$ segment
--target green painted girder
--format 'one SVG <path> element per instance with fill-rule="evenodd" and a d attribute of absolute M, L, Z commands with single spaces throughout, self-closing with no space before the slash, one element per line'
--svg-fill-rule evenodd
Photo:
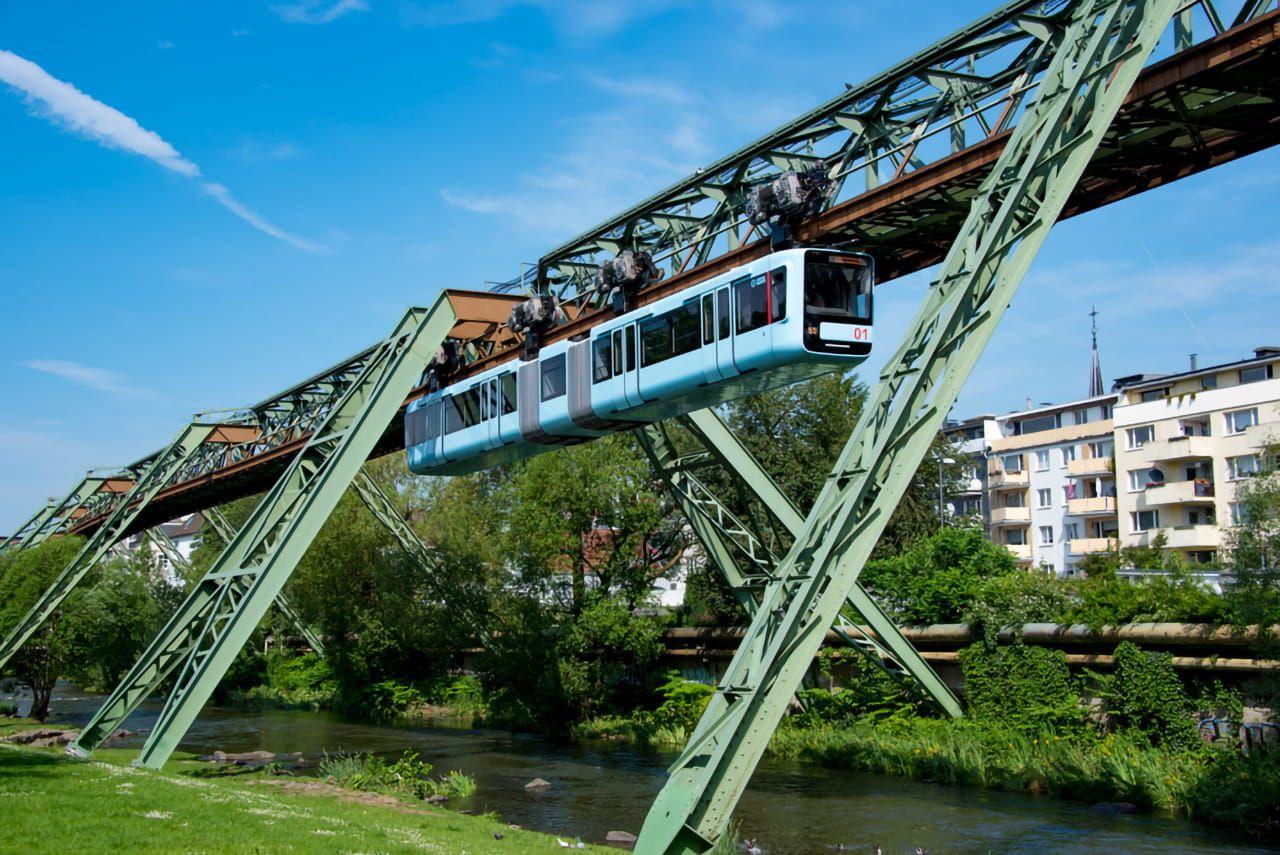
<path fill-rule="evenodd" d="M 885 182 L 917 170 L 1008 129 L 1021 117 L 1025 99 L 1034 93 L 1045 65 L 1044 50 L 1058 39 L 1071 11 L 1069 0 L 1015 0 L 900 63 L 845 91 L 753 142 L 703 167 L 667 188 L 563 243 L 539 258 L 536 290 L 551 290 L 567 303 L 596 304 L 590 282 L 600 262 L 624 248 L 648 250 L 668 276 L 692 260 L 702 263 L 738 248 L 752 232 L 744 217 L 743 205 L 754 185 L 776 178 L 787 168 L 816 157 L 824 157 L 839 188 L 826 203 L 832 206 Z M 1276 0 L 1197 0 L 1184 4 L 1167 51 L 1184 49 L 1277 8 Z M 502 290 L 524 290 L 529 283 L 522 277 L 503 284 Z"/>
<path fill-rule="evenodd" d="M 713 562 L 721 572 L 748 614 L 754 616 L 757 610 L 756 591 L 773 576 L 780 559 L 707 488 L 691 473 L 671 466 L 680 457 L 663 425 L 652 425 L 635 432 L 642 448 L 678 503 Z M 849 608 L 870 628 L 869 634 L 840 614 L 832 630 L 875 667 L 895 678 L 912 681 L 927 698 L 952 717 L 963 716 L 963 707 L 949 688 L 860 584 L 855 583 L 847 598 Z M 804 516 L 713 409 L 705 409 L 681 418 L 681 422 L 727 473 L 749 492 L 794 539 L 803 529 Z"/>
<path fill-rule="evenodd" d="M 296 609 L 288 600 L 283 590 L 276 598 L 276 607 L 295 630 L 315 653 L 325 656 L 324 646 L 319 637 L 306 623 Z M 146 531 L 146 536 L 160 553 L 177 569 L 188 575 L 192 565 L 160 525 Z M 216 508 L 211 508 L 202 513 L 204 520 L 217 533 L 224 543 L 229 543 L 234 534 L 234 530 Z"/>
<path fill-rule="evenodd" d="M 1024 116 L 972 204 L 964 224 L 901 347 L 887 363 L 857 425 L 796 540 L 763 593 L 761 605 L 704 714 L 647 817 L 635 851 L 643 853 L 695 853 L 709 850 L 723 831 L 764 750 L 888 520 L 926 454 L 945 417 L 1143 65 L 1180 4 L 1179 0 L 1078 0 Z"/>
<path fill-rule="evenodd" d="M 156 455 L 127 492 L 125 499 L 114 504 L 114 508 L 103 524 L 87 539 L 83 547 L 0 645 L 0 669 L 52 615 L 70 593 L 119 540 L 123 538 L 138 515 L 199 447 L 213 429 L 213 425 L 192 422 L 163 452 Z"/>
<path fill-rule="evenodd" d="M 76 511 L 84 506 L 91 496 L 96 493 L 104 482 L 104 478 L 90 474 L 83 477 L 77 485 L 60 501 L 50 502 L 15 532 L 0 548 L 0 553 L 8 549 L 19 550 L 40 544 L 55 534 L 62 533 L 70 523 Z"/>
<path fill-rule="evenodd" d="M 311 437 L 144 654 L 107 699 L 67 752 L 85 757 L 122 724 L 129 714 L 173 672 L 178 677 L 136 763 L 158 769 L 173 751 L 294 570 L 309 545 L 385 431 L 456 320 L 447 296 L 442 295 L 431 309 L 410 309 L 390 336 L 370 351 L 360 374 L 316 424 Z"/>

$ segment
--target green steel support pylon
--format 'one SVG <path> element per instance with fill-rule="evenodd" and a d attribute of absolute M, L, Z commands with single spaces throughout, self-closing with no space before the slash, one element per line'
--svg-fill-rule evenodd
<path fill-rule="evenodd" d="M 780 558 L 743 525 L 681 461 L 663 425 L 651 425 L 635 433 L 654 467 L 682 509 L 713 563 L 718 567 L 749 615 L 755 616 L 757 604 L 752 592 L 771 579 Z M 937 706 L 952 717 L 962 717 L 963 709 L 955 695 L 859 583 L 854 585 L 847 598 L 849 606 L 872 631 L 869 635 L 840 615 L 832 629 L 875 667 L 900 680 L 910 680 Z M 754 457 L 715 412 L 707 408 L 680 419 L 690 432 L 730 476 L 739 480 L 794 537 L 800 534 L 805 518 Z M 734 556 L 735 552 L 750 570 L 745 573 Z"/>
<path fill-rule="evenodd" d="M 67 750 L 82 757 L 100 745 L 171 672 L 178 670 L 176 683 L 136 763 L 158 769 L 171 754 L 283 586 L 319 530 L 372 451 L 456 319 L 447 296 L 442 294 L 432 309 L 410 309 L 392 334 L 373 351 L 360 375 L 316 427 L 310 439 L 147 650 Z"/>
<path fill-rule="evenodd" d="M 214 425 L 193 422 L 182 431 L 172 444 L 157 456 L 130 488 L 123 500 L 117 503 L 105 522 L 94 531 L 82 548 L 0 646 L 0 669 L 44 623 L 110 548 L 122 538 L 136 518 L 151 500 L 198 449 L 213 429 Z"/>
<path fill-rule="evenodd" d="M 277 596 L 275 604 L 280 612 L 314 652 L 322 656 L 326 653 L 319 638 L 302 619 L 300 615 L 287 599 L 283 591 Z M 146 532 L 146 537 L 164 557 L 178 570 L 189 576 L 191 564 L 164 530 L 162 526 L 156 526 Z M 225 519 L 215 510 L 201 513 L 208 524 L 222 537 L 224 529 L 234 536 L 234 530 L 230 528 Z M 218 514 L 220 524 L 214 524 L 211 519 L 211 514 Z M 230 537 L 223 537 L 224 542 L 230 542 Z"/>
<path fill-rule="evenodd" d="M 72 515 L 99 489 L 106 479 L 87 474 L 68 495 L 59 502 L 51 502 L 44 507 L 0 546 L 0 554 L 12 548 L 16 551 L 40 544 L 70 522 Z"/>
<path fill-rule="evenodd" d="M 709 850 L 722 833 L 763 752 L 899 500 L 1087 164 L 1177 7 L 1180 0 L 1079 0 L 1034 94 L 995 166 L 971 204 L 966 220 L 901 347 L 885 366 L 867 406 L 791 549 L 765 588 L 758 611 L 703 716 L 646 818 L 636 849 L 640 853 L 700 853 Z"/>

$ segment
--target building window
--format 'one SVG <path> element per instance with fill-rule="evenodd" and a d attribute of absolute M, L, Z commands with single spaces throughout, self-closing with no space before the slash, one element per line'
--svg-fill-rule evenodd
<path fill-rule="evenodd" d="M 1140 393 L 1140 401 L 1147 402 L 1166 399 L 1169 395 L 1169 387 L 1161 387 L 1155 389 L 1145 390 Z"/>
<path fill-rule="evenodd" d="M 1025 507 L 1025 494 L 1021 491 L 1007 493 L 1004 498 L 1004 507 L 1011 508 L 1018 508 Z"/>
<path fill-rule="evenodd" d="M 1078 539 L 1079 537 L 1079 524 L 1074 522 L 1064 524 L 1063 531 L 1063 539 L 1068 541 Z"/>
<path fill-rule="evenodd" d="M 1164 482 L 1154 482 L 1151 475 L 1152 470 L 1146 469 L 1132 470 L 1129 473 L 1129 491 L 1142 491 L 1154 483 L 1159 484 Z"/>
<path fill-rule="evenodd" d="M 1074 497 L 1074 485 L 1066 485 L 1061 488 L 1063 495 L 1062 504 L 1067 505 L 1070 500 Z"/>
<path fill-rule="evenodd" d="M 1046 508 L 1050 507 L 1052 500 L 1052 493 L 1050 489 L 1046 488 L 1037 489 L 1038 508 Z"/>
<path fill-rule="evenodd" d="M 1201 378 L 1201 390 L 1212 390 L 1218 388 L 1218 380 L 1217 375 L 1207 375 Z"/>
<path fill-rule="evenodd" d="M 1022 435 L 1055 429 L 1061 426 L 1060 414 L 1052 414 L 1020 420 L 1014 423 L 1014 435 Z"/>
<path fill-rule="evenodd" d="M 1131 450 L 1141 449 L 1147 443 L 1154 441 L 1154 428 L 1151 424 L 1139 427 L 1127 429 L 1127 434 L 1128 448 Z"/>
<path fill-rule="evenodd" d="M 1226 434 L 1233 435 L 1242 433 L 1248 428 L 1258 424 L 1258 413 L 1256 407 L 1247 409 L 1229 412 L 1225 413 Z"/>
<path fill-rule="evenodd" d="M 1089 423 L 1089 412 L 1088 407 L 1073 411 L 1074 423 L 1077 425 Z"/>
<path fill-rule="evenodd" d="M 1010 473 L 1020 473 L 1023 469 L 1022 454 L 1006 455 L 1002 458 L 1002 465 L 1005 472 Z"/>
<path fill-rule="evenodd" d="M 1230 480 L 1236 480 L 1257 474 L 1260 469 L 1260 462 L 1257 454 L 1251 454 L 1227 459 Z"/>
<path fill-rule="evenodd" d="M 1004 535 L 1004 544 L 1020 546 L 1026 545 L 1026 530 L 1021 528 L 1014 529 L 1006 529 Z"/>
<path fill-rule="evenodd" d="M 1050 456 L 1048 450 L 1038 450 L 1036 453 L 1036 471 L 1045 471 L 1049 469 L 1049 462 Z"/>
<path fill-rule="evenodd" d="M 1135 531 L 1146 531 L 1153 530 L 1159 527 L 1159 518 L 1158 511 L 1154 510 L 1144 510 L 1130 513 L 1132 526 Z"/>
<path fill-rule="evenodd" d="M 1054 544 L 1053 529 L 1051 526 L 1039 526 L 1039 534 L 1040 544 L 1045 546 Z"/>
<path fill-rule="evenodd" d="M 1096 459 L 1108 458 L 1112 456 L 1113 452 L 1113 444 L 1108 441 L 1095 441 L 1088 444 L 1090 456 Z"/>
<path fill-rule="evenodd" d="M 1236 502 L 1231 502 L 1229 505 L 1231 525 L 1236 526 L 1240 526 L 1248 524 L 1249 520 L 1248 508 L 1244 503 Z"/>
<path fill-rule="evenodd" d="M 1061 463 L 1062 467 L 1066 467 L 1071 462 L 1075 460 L 1077 456 L 1076 445 L 1060 448 L 1061 458 Z"/>
<path fill-rule="evenodd" d="M 1262 381 L 1272 378 L 1273 373 L 1271 364 L 1266 364 L 1243 369 L 1239 371 L 1239 382 L 1242 384 Z"/>

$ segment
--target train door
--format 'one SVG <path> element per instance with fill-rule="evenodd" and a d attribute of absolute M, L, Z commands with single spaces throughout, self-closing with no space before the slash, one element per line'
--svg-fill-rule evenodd
<path fill-rule="evenodd" d="M 620 330 L 622 343 L 621 354 L 623 361 L 623 392 L 629 407 L 639 406 L 644 403 L 644 399 L 641 395 L 639 381 L 639 362 L 636 324 L 632 323 Z"/>
<path fill-rule="evenodd" d="M 762 367 L 770 359 L 771 353 L 770 305 L 768 297 L 768 278 L 766 274 L 741 278 L 729 285 L 733 298 L 733 361 L 739 373 Z"/>
<path fill-rule="evenodd" d="M 715 296 L 715 325 L 716 349 L 715 353 L 719 375 L 722 379 L 728 379 L 739 374 L 734 361 L 734 342 L 732 332 L 732 314 L 731 292 L 728 286 L 717 289 Z"/>
<path fill-rule="evenodd" d="M 724 379 L 720 366 L 718 351 L 718 342 L 716 332 L 715 295 L 714 292 L 702 295 L 700 316 L 701 324 L 701 354 L 704 384 L 712 384 Z"/>

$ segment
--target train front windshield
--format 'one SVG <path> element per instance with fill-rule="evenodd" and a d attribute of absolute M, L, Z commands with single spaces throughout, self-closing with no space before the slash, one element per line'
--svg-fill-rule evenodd
<path fill-rule="evenodd" d="M 871 296 L 872 274 L 867 259 L 855 256 L 810 252 L 805 257 L 805 312 L 815 321 L 834 321 L 871 323 Z"/>

